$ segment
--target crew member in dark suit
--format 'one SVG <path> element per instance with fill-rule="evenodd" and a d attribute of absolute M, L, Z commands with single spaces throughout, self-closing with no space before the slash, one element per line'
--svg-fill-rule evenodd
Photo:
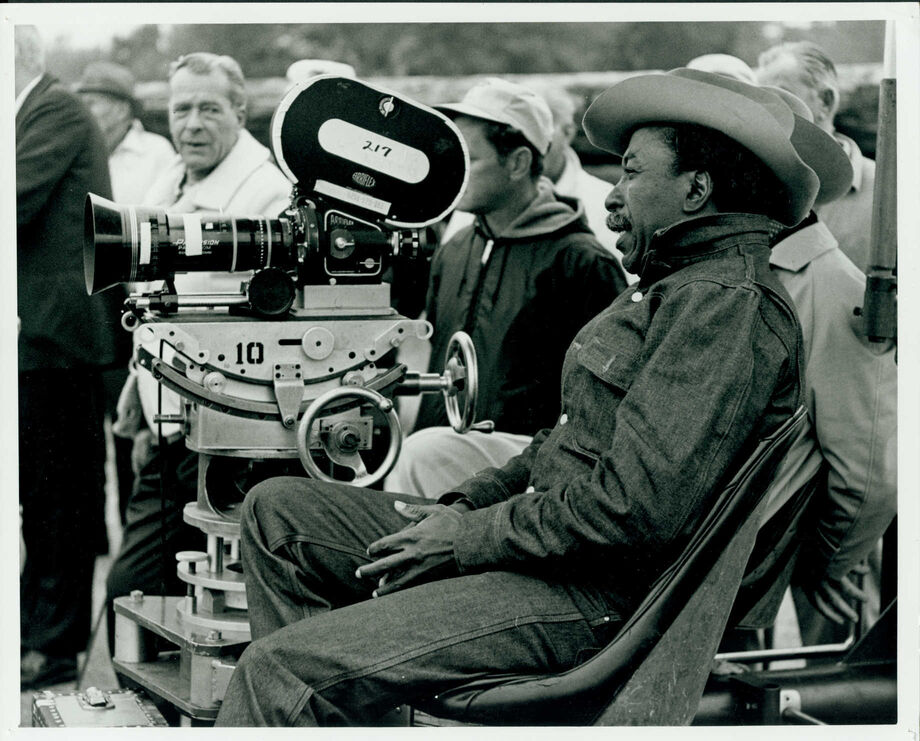
<path fill-rule="evenodd" d="M 127 361 L 120 345 L 119 308 L 125 294 L 112 291 L 91 298 L 85 291 L 82 260 L 83 209 L 87 191 L 111 197 L 106 148 L 96 123 L 81 101 L 45 72 L 42 44 L 35 27 L 18 26 L 15 37 L 17 235 L 18 312 L 21 323 L 18 347 L 19 379 L 19 483 L 26 554 L 21 581 L 21 684 L 24 690 L 70 680 L 76 676 L 76 658 L 89 639 L 93 567 L 104 530 L 104 468 L 105 454 L 101 368 Z"/>

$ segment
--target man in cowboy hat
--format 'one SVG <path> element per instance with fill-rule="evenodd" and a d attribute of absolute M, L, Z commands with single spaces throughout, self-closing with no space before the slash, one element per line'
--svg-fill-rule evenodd
<path fill-rule="evenodd" d="M 100 61 L 88 64 L 75 88 L 99 124 L 104 136 L 109 154 L 109 166 L 114 201 L 129 204 L 140 204 L 154 180 L 172 163 L 175 153 L 167 138 L 145 130 L 139 118 L 143 108 L 135 93 L 135 80 L 130 71 L 123 66 L 110 62 Z"/>
<path fill-rule="evenodd" d="M 567 354 L 562 379 L 562 413 L 554 427 L 539 432 L 530 446 L 501 469 L 484 470 L 431 504 L 411 498 L 301 479 L 272 479 L 252 489 L 243 507 L 241 541 L 253 638 L 233 674 L 217 722 L 238 725 L 371 723 L 390 707 L 458 685 L 476 674 L 553 671 L 575 664 L 583 651 L 605 645 L 688 538 L 715 495 L 763 436 L 775 430 L 801 402 L 801 336 L 790 299 L 769 268 L 769 245 L 778 232 L 809 214 L 819 182 L 792 147 L 793 113 L 777 95 L 734 80 L 680 71 L 631 77 L 602 94 L 585 114 L 585 129 L 594 144 L 624 156 L 624 174 L 607 199 L 610 227 L 622 233 L 618 245 L 639 281 L 579 331 Z"/>

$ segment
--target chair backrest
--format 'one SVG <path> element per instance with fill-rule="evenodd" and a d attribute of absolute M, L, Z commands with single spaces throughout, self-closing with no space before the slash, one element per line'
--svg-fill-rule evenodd
<path fill-rule="evenodd" d="M 424 711 L 438 717 L 473 723 L 509 725 L 623 725 L 636 724 L 673 725 L 691 722 L 756 535 L 765 493 L 775 470 L 807 416 L 802 408 L 760 444 L 723 490 L 681 554 L 656 581 L 647 596 L 611 642 L 593 657 L 564 673 L 537 675 L 503 675 L 481 678 L 416 704 Z"/>
<path fill-rule="evenodd" d="M 749 629 L 768 628 L 774 624 L 781 602 L 792 576 L 802 544 L 814 531 L 808 516 L 810 505 L 816 493 L 826 488 L 827 474 L 826 466 L 822 465 L 814 476 L 795 491 L 779 510 L 761 524 L 737 595 L 728 620 L 728 626 Z"/>

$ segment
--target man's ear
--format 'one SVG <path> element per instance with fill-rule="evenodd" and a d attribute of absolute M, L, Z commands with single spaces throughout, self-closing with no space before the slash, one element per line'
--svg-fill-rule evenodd
<path fill-rule="evenodd" d="M 568 122 L 562 125 L 562 129 L 566 142 L 571 145 L 574 140 L 577 133 L 578 129 L 577 125 L 573 122 Z"/>
<path fill-rule="evenodd" d="M 817 97 L 820 102 L 825 120 L 832 121 L 836 113 L 839 106 L 839 92 L 831 87 L 826 87 L 820 91 Z"/>
<path fill-rule="evenodd" d="M 132 106 L 127 100 L 116 100 L 117 105 L 118 117 L 120 121 L 131 120 L 134 118 Z"/>
<path fill-rule="evenodd" d="M 713 183 L 710 174 L 706 171 L 687 171 L 684 175 L 688 176 L 688 187 L 683 207 L 684 212 L 690 214 L 698 213 L 709 204 L 712 196 L 713 188 Z"/>
<path fill-rule="evenodd" d="M 525 146 L 520 146 L 508 154 L 506 158 L 506 166 L 508 170 L 509 176 L 512 180 L 517 180 L 525 177 L 529 179 L 533 160 L 533 155 L 530 149 Z"/>
<path fill-rule="evenodd" d="M 236 115 L 241 128 L 246 126 L 247 112 L 245 106 L 240 106 L 235 108 Z"/>

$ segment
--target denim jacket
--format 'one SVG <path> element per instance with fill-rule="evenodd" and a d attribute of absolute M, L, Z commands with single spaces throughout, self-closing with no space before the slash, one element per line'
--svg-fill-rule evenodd
<path fill-rule="evenodd" d="M 601 588 L 618 611 L 630 611 L 689 537 L 710 501 L 762 438 L 783 422 L 801 404 L 802 368 L 801 334 L 791 300 L 769 268 L 770 243 L 781 227 L 766 217 L 744 214 L 719 214 L 681 222 L 655 234 L 643 261 L 639 285 L 621 295 L 577 334 L 563 362 L 562 412 L 554 429 L 541 431 L 526 450 L 500 469 L 486 469 L 457 487 L 441 501 L 466 496 L 476 507 L 463 515 L 453 550 L 461 573 L 497 569 L 535 572 L 542 576 Z"/>

